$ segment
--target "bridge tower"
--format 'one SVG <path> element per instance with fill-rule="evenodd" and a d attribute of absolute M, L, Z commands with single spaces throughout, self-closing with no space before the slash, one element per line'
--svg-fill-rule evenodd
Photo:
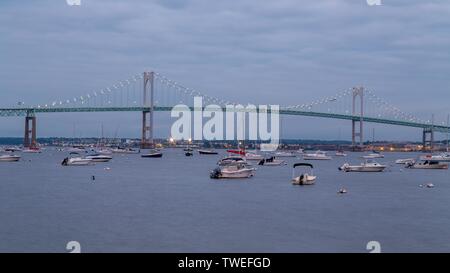
<path fill-rule="evenodd" d="M 433 127 L 429 127 L 431 128 L 425 128 L 423 131 L 423 144 L 422 151 L 426 152 L 427 151 L 432 151 L 434 148 L 434 131 Z"/>
<path fill-rule="evenodd" d="M 25 118 L 25 126 L 24 143 L 24 147 L 29 148 L 33 148 L 37 146 L 37 142 L 36 131 L 37 122 L 35 114 L 33 111 L 27 111 L 27 114 Z"/>
<path fill-rule="evenodd" d="M 363 127 L 364 121 L 363 123 L 364 107 L 364 88 L 362 87 L 354 87 L 353 90 L 353 95 L 352 112 L 353 116 L 359 116 L 359 120 L 352 120 L 352 145 L 354 149 L 359 145 L 359 148 L 363 148 L 364 144 L 363 133 Z M 357 103 L 358 99 L 360 104 L 357 108 Z M 359 114 L 358 112 L 359 109 Z M 358 144 L 357 142 L 358 139 Z"/>
<path fill-rule="evenodd" d="M 144 149 L 148 148 L 152 148 L 154 144 L 153 140 L 154 102 L 154 72 L 144 72 L 143 79 L 143 107 L 147 108 L 142 112 L 143 116 L 142 123 L 142 131 L 141 148 Z"/>

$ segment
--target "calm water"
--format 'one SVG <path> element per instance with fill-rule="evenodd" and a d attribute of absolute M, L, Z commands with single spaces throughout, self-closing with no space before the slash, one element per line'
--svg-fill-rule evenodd
<path fill-rule="evenodd" d="M 424 252 L 450 251 L 450 171 L 403 170 L 392 163 L 395 159 L 413 157 L 413 154 L 388 154 L 378 161 L 390 163 L 391 169 L 383 173 L 340 173 L 336 168 L 346 161 L 359 164 L 361 154 L 352 154 L 347 158 L 336 158 L 332 161 L 314 162 L 318 179 L 316 185 L 304 187 L 290 185 L 291 167 L 259 167 L 255 178 L 243 180 L 210 180 L 209 172 L 221 156 L 203 156 L 185 157 L 182 150 L 165 150 L 163 159 L 142 159 L 137 155 L 115 155 L 113 161 L 86 167 L 62 167 L 59 163 L 67 154 L 50 149 L 41 154 L 25 154 L 19 163 L 0 163 L 0 252 L 66 252 L 66 243 L 74 240 L 80 242 L 83 252 L 366 252 L 366 243 L 373 240 L 379 241 L 384 252 Z M 435 183 L 435 189 L 420 188 L 419 184 Z M 337 195 L 339 187 L 347 187 L 348 195 Z M 286 159 L 291 163 L 300 160 Z M 96 181 L 90 180 L 94 174 Z"/>

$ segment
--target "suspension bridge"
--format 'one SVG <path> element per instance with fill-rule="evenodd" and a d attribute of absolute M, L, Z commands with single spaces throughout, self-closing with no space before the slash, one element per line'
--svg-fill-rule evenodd
<path fill-rule="evenodd" d="M 76 97 L 56 100 L 49 103 L 30 106 L 25 106 L 20 103 L 14 107 L 0 108 L 0 117 L 25 117 L 24 140 L 24 147 L 33 147 L 37 145 L 37 114 L 41 113 L 94 112 L 140 112 L 142 116 L 142 127 L 141 148 L 153 147 L 154 112 L 171 111 L 175 105 L 181 104 L 188 105 L 194 112 L 193 101 L 193 97 L 202 97 L 205 103 L 217 105 L 225 109 L 225 105 L 238 105 L 242 103 L 228 101 L 220 98 L 212 97 L 194 89 L 188 88 L 156 72 L 145 72 L 115 83 L 111 86 Z M 352 143 L 354 147 L 358 146 L 362 147 L 364 142 L 364 123 L 375 123 L 409 127 L 422 129 L 424 149 L 432 149 L 436 132 L 448 134 L 450 127 L 446 124 L 435 124 L 434 120 L 423 120 L 404 112 L 379 97 L 373 92 L 363 87 L 354 87 L 331 96 L 307 103 L 285 106 L 280 106 L 280 115 L 302 116 L 346 120 L 351 121 Z"/>

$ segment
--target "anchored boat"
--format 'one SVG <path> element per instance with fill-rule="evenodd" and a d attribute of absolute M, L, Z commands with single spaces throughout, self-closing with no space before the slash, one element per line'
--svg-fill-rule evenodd
<path fill-rule="evenodd" d="M 406 166 L 406 168 L 413 169 L 448 169 L 448 164 L 442 163 L 438 161 L 425 160 L 427 161 L 412 163 L 408 163 Z"/>
<path fill-rule="evenodd" d="M 0 162 L 15 162 L 19 161 L 21 157 L 16 155 L 0 155 Z"/>
<path fill-rule="evenodd" d="M 365 162 L 360 165 L 351 165 L 347 163 L 346 163 L 338 169 L 345 172 L 380 172 L 384 171 L 387 167 L 386 165 L 383 165 L 371 160 L 366 160 Z"/>
<path fill-rule="evenodd" d="M 327 153 L 321 151 L 317 151 L 317 152 L 310 154 L 305 154 L 303 157 L 304 160 L 331 160 L 332 158 L 326 154 Z"/>
<path fill-rule="evenodd" d="M 265 166 L 278 166 L 286 164 L 287 163 L 283 160 L 276 159 L 276 157 L 269 157 L 271 158 L 264 159 L 259 162 L 258 165 Z"/>
<path fill-rule="evenodd" d="M 155 150 L 151 150 L 151 151 L 148 152 L 150 153 L 142 154 L 141 157 L 144 158 L 161 158 L 163 155 L 163 153 L 159 151 Z"/>
<path fill-rule="evenodd" d="M 317 177 L 313 175 L 313 165 L 308 163 L 297 163 L 293 165 L 292 184 L 295 185 L 314 185 Z M 298 176 L 297 177 L 295 171 L 296 167 L 307 167 L 310 169 L 310 173 L 306 172 L 304 172 Z"/>
<path fill-rule="evenodd" d="M 240 178 L 249 178 L 254 176 L 255 169 L 253 168 L 248 167 L 248 165 L 241 163 L 236 163 L 238 164 L 234 164 L 216 168 L 210 174 L 210 178 L 215 179 L 224 179 L 229 178 L 227 179 Z"/>

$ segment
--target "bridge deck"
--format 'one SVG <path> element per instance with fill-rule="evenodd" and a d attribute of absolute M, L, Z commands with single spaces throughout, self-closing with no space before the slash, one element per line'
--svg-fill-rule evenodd
<path fill-rule="evenodd" d="M 150 107 L 77 107 L 75 108 L 0 108 L 0 117 L 26 116 L 27 114 L 48 113 L 62 113 L 85 112 L 136 112 L 149 111 Z M 429 128 L 433 127 L 435 131 L 445 133 L 449 131 L 450 127 L 405 121 L 368 117 L 363 117 L 363 121 L 373 123 L 386 124 L 409 127 L 420 128 Z M 360 121 L 360 116 L 329 113 L 294 110 L 280 109 L 280 115 L 293 115 L 314 117 Z M 154 106 L 154 111 L 171 111 L 173 107 Z M 196 110 L 192 107 L 190 107 L 191 110 Z"/>

